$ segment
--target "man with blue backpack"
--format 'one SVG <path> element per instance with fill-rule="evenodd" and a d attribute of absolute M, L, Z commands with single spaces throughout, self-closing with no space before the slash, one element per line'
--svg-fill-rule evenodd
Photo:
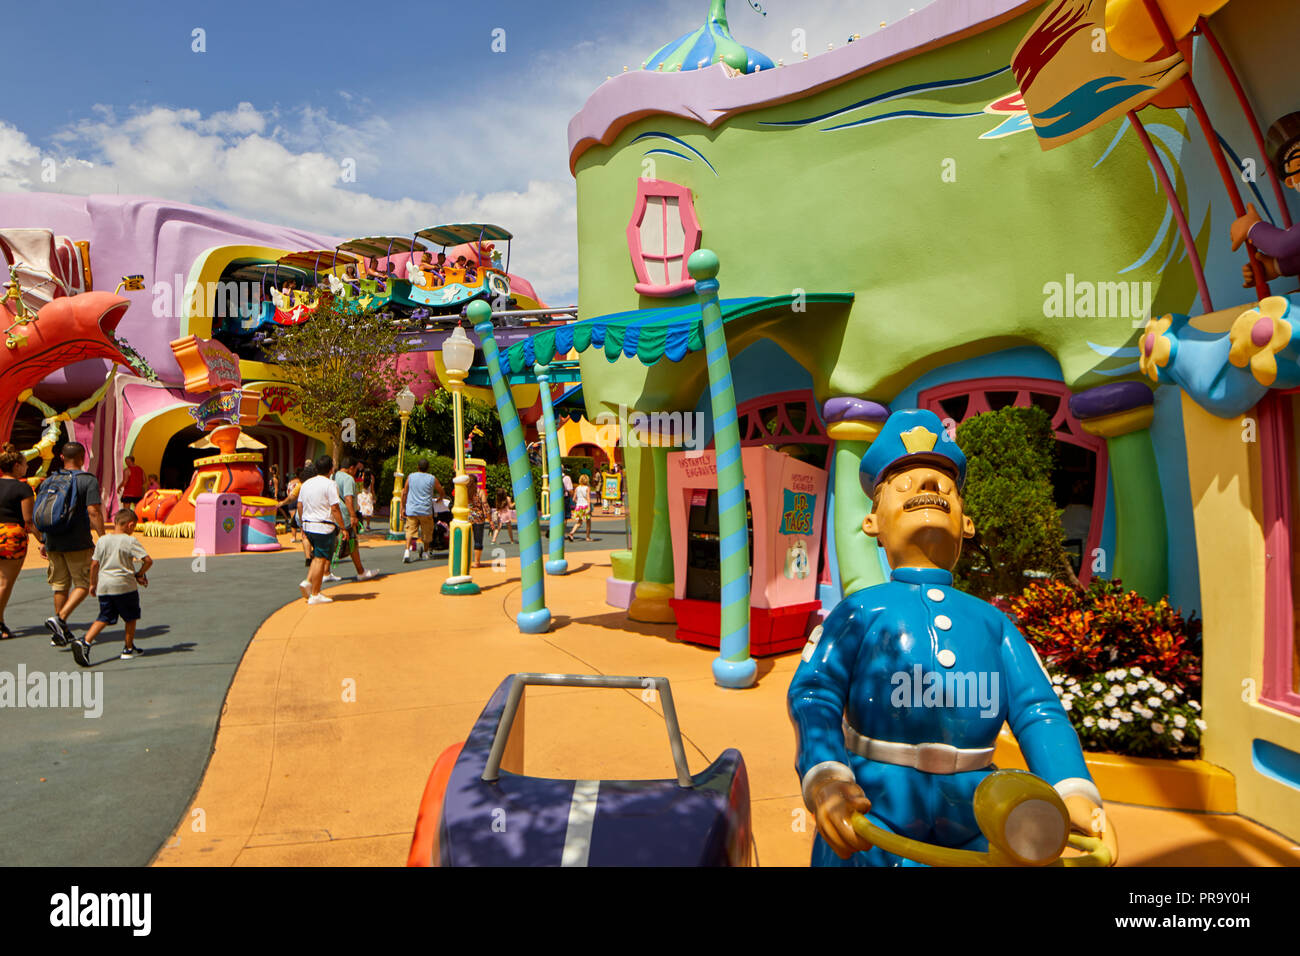
<path fill-rule="evenodd" d="M 89 593 L 91 560 L 94 546 L 91 531 L 102 536 L 105 532 L 99 485 L 94 476 L 83 470 L 86 454 L 84 446 L 76 442 L 67 442 L 61 450 L 64 468 L 49 475 L 41 484 L 36 494 L 33 517 L 42 556 L 48 559 L 47 579 L 53 591 L 55 614 L 44 622 L 52 634 L 51 645 L 68 646 L 76 638 L 66 620 Z"/>

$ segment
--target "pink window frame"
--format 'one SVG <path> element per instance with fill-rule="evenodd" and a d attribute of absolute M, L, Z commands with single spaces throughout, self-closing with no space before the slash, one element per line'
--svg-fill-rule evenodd
<path fill-rule="evenodd" d="M 1293 457 L 1297 450 L 1291 447 L 1292 415 L 1290 394 L 1270 393 L 1258 406 L 1263 497 L 1263 529 L 1266 558 L 1263 680 L 1260 703 L 1300 717 L 1300 697 L 1292 682 L 1295 648 L 1292 567 L 1291 520 L 1293 509 L 1290 492 Z"/>
<path fill-rule="evenodd" d="M 1058 398 L 1058 407 L 1051 424 L 1057 439 L 1090 450 L 1095 456 L 1094 494 L 1090 526 L 1078 577 L 1081 584 L 1087 586 L 1092 578 L 1092 566 L 1088 559 L 1100 544 L 1104 520 L 1109 472 L 1108 450 L 1104 439 L 1084 431 L 1079 421 L 1069 410 L 1069 399 L 1073 393 L 1064 383 L 1052 380 L 1024 377 L 1002 377 L 958 381 L 926 389 L 917 396 L 918 407 L 931 410 L 944 419 L 948 416 L 941 404 L 943 400 L 964 395 L 970 397 L 961 421 L 974 415 L 992 410 L 987 399 L 987 392 L 1015 392 L 1014 407 L 1027 407 L 1031 404 L 1030 393 L 1050 394 Z"/>
<path fill-rule="evenodd" d="M 651 297 L 675 297 L 694 291 L 694 282 L 687 270 L 687 258 L 701 247 L 701 231 L 689 188 L 670 181 L 639 179 L 633 214 L 626 231 L 628 247 L 638 281 L 633 288 L 638 294 Z M 680 280 L 666 285 L 652 281 L 647 264 L 647 259 L 663 262 L 668 258 L 665 249 L 662 254 L 647 254 L 642 245 L 640 229 L 648 208 L 650 198 L 676 198 L 684 235 Z M 667 236 L 667 202 L 661 206 L 665 222 L 664 235 Z"/>

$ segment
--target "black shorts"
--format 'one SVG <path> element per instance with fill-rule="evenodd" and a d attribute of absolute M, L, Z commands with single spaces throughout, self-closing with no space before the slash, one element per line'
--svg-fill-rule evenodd
<path fill-rule="evenodd" d="M 117 624 L 119 615 L 125 623 L 139 620 L 141 616 L 138 590 L 133 590 L 125 593 L 110 595 L 98 595 L 99 606 L 100 610 L 96 620 L 111 626 Z"/>
<path fill-rule="evenodd" d="M 303 534 L 311 545 L 312 557 L 330 560 L 334 558 L 335 544 L 338 535 L 338 530 L 327 533 L 320 533 L 308 532 L 304 530 Z"/>

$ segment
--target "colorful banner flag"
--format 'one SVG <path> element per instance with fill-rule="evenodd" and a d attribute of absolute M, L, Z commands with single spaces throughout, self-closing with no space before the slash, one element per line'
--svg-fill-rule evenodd
<path fill-rule="evenodd" d="M 1186 74 L 1188 67 L 1181 54 L 1151 62 L 1137 62 L 1121 56 L 1110 47 L 1105 28 L 1106 0 L 1057 0 L 1044 11 L 1016 50 L 1010 63 L 1043 150 L 1066 143 L 1148 102 Z"/>

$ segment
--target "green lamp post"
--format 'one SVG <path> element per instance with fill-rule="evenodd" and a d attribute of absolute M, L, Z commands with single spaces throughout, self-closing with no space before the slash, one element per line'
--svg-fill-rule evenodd
<path fill-rule="evenodd" d="M 397 465 L 394 476 L 393 494 L 390 505 L 388 540 L 400 540 L 404 538 L 401 492 L 404 480 L 404 456 L 405 440 L 409 419 L 415 406 L 415 394 L 405 385 L 395 398 L 395 402 L 398 408 L 401 424 Z"/>
<path fill-rule="evenodd" d="M 454 433 L 456 459 L 455 491 L 450 532 L 449 575 L 441 587 L 441 593 L 450 595 L 479 594 L 481 589 L 471 579 L 470 568 L 472 527 L 469 521 L 469 502 L 468 485 L 471 480 L 464 469 L 463 411 L 462 388 L 474 355 L 474 344 L 458 325 L 450 337 L 443 341 L 442 350 L 445 369 L 453 395 Z"/>

